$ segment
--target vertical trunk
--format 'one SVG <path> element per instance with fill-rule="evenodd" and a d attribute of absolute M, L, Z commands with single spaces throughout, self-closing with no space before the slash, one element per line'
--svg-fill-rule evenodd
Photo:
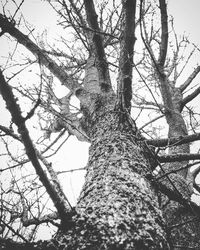
<path fill-rule="evenodd" d="M 181 113 L 182 92 L 178 89 L 180 88 L 176 88 L 174 83 L 170 83 L 170 82 L 167 78 L 164 73 L 159 75 L 158 75 L 160 82 L 160 88 L 163 101 L 165 108 L 165 114 L 166 120 L 169 126 L 168 135 L 169 139 L 173 137 L 180 137 L 180 138 L 185 136 L 188 135 L 188 134 L 185 122 Z M 165 173 L 169 173 L 172 171 L 176 171 L 175 175 L 179 179 L 186 183 L 187 181 L 188 173 L 188 169 L 186 168 L 181 168 L 187 164 L 187 162 L 176 162 L 174 163 L 170 163 L 165 165 L 163 169 Z M 185 144 L 177 146 L 175 145 L 169 147 L 169 154 L 185 153 L 189 153 L 190 151 L 189 144 Z"/>
<path fill-rule="evenodd" d="M 178 88 L 173 87 L 175 86 L 171 86 L 171 93 L 173 106 L 173 110 L 171 110 L 167 116 L 167 121 L 169 125 L 169 129 L 168 136 L 169 138 L 174 137 L 180 137 L 180 138 L 185 136 L 188 135 L 186 125 L 180 110 L 181 108 L 182 94 Z M 189 144 L 182 144 L 184 145 L 174 146 L 169 148 L 169 154 L 186 153 L 190 153 L 190 149 Z M 174 164 L 170 164 L 171 166 L 171 170 L 174 169 L 179 169 L 188 163 L 186 162 L 177 162 Z M 185 169 L 180 171 L 177 173 L 181 175 L 186 179 L 187 177 L 188 169 Z"/>
<path fill-rule="evenodd" d="M 173 201 L 168 202 L 164 198 L 163 215 L 167 222 L 167 226 L 171 229 L 171 238 L 174 245 L 180 246 L 184 249 L 193 248 L 198 249 L 199 245 L 199 241 L 196 236 L 195 232 L 199 231 L 199 222 L 194 221 L 195 215 L 187 211 L 181 206 L 177 203 Z M 188 135 L 187 128 L 185 122 L 181 113 L 181 102 L 183 97 L 181 92 L 179 88 L 177 88 L 173 85 L 169 85 L 170 96 L 171 100 L 171 104 L 170 109 L 167 110 L 166 115 L 166 119 L 169 126 L 168 137 L 183 137 Z M 190 179 L 189 172 L 187 168 L 181 170 L 176 172 L 176 174 L 169 174 L 168 176 L 173 183 L 173 184 L 183 197 L 189 199 L 191 198 L 192 191 L 191 186 L 192 184 Z M 184 144 L 177 146 L 175 145 L 169 148 L 169 154 L 190 153 L 190 149 L 189 144 Z M 164 166 L 165 172 L 170 172 L 174 170 L 178 170 L 182 168 L 187 165 L 188 161 L 183 161 L 179 162 L 169 163 Z M 166 185 L 170 185 L 172 187 L 167 180 L 163 180 Z M 174 247 L 175 250 L 181 249 L 179 247 Z M 174 226 L 179 225 L 181 226 Z"/>
<path fill-rule="evenodd" d="M 105 106 L 101 106 L 97 111 L 98 115 L 95 120 L 91 118 L 90 136 L 91 140 L 91 144 L 87 168 L 86 181 L 81 194 L 76 208 L 77 216 L 73 217 L 76 226 L 68 231 L 68 238 L 65 239 L 67 244 L 67 249 L 110 249 L 114 250 L 121 249 L 136 249 L 140 250 L 145 249 L 169 249 L 164 228 L 162 215 L 158 205 L 156 193 L 146 177 L 151 171 L 149 166 L 144 156 L 142 146 L 137 144 L 133 131 L 125 116 L 121 124 L 121 113 L 113 109 L 115 104 L 110 102 L 111 98 L 103 100 L 104 105 L 108 99 L 110 103 Z"/>

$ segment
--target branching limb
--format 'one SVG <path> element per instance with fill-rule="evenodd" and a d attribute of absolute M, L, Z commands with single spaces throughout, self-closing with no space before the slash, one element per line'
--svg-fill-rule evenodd
<path fill-rule="evenodd" d="M 126 109 L 129 113 L 131 108 L 132 90 L 132 74 L 133 54 L 134 46 L 136 38 L 135 37 L 135 16 L 136 4 L 136 0 L 128 0 L 126 1 L 122 0 L 122 21 L 121 28 L 120 47 L 119 70 L 119 77 L 117 89 L 117 94 L 118 102 L 122 109 Z"/>
<path fill-rule="evenodd" d="M 174 154 L 169 155 L 159 156 L 158 157 L 159 162 L 164 163 L 169 162 L 173 162 L 177 161 L 179 162 L 181 161 L 196 160 L 200 159 L 200 154 L 186 154 L 182 153 L 184 154 L 176 154 L 172 155 Z"/>
<path fill-rule="evenodd" d="M 199 218 L 200 214 L 200 207 L 195 203 L 183 197 L 182 196 L 180 193 L 176 192 L 175 191 L 170 189 L 165 185 L 160 182 L 159 183 L 156 181 L 152 180 L 152 184 L 159 190 L 164 194 L 168 196 L 169 199 L 177 202 L 184 206 L 186 208 L 193 214 L 198 216 Z"/>
<path fill-rule="evenodd" d="M 41 49 L 32 41 L 30 39 L 27 35 L 24 34 L 16 28 L 14 24 L 8 20 L 9 19 L 1 14 L 0 15 L 0 27 L 4 32 L 8 33 L 13 37 L 21 44 L 25 46 L 28 50 L 34 54 L 40 63 L 46 67 L 59 79 L 61 83 L 71 90 L 73 90 L 78 87 L 79 87 L 79 84 L 70 77 L 68 77 L 68 74 L 56 63 Z"/>
<path fill-rule="evenodd" d="M 140 3 L 140 27 L 141 37 L 144 44 L 152 60 L 154 69 L 158 77 L 160 82 L 160 86 L 162 97 L 166 111 L 171 111 L 174 109 L 171 95 L 169 86 L 164 70 L 164 66 L 166 58 L 168 42 L 168 33 L 167 12 L 165 0 L 160 0 L 161 22 L 161 33 L 162 31 L 161 38 L 161 42 L 159 54 L 159 61 L 157 61 L 149 44 L 146 40 L 143 34 L 142 20 L 143 14 L 143 0 L 141 0 Z"/>
<path fill-rule="evenodd" d="M 6 136 L 7 135 L 10 136 L 19 141 L 21 141 L 21 138 L 10 129 L 4 126 L 0 125 L 0 130 L 4 132 Z"/>
<path fill-rule="evenodd" d="M 61 99 L 60 100 L 60 105 L 62 106 L 61 111 L 62 112 L 57 112 L 56 110 L 48 106 L 47 107 L 45 103 L 43 103 L 43 106 L 49 110 L 55 117 L 56 118 L 47 131 L 47 137 L 53 132 L 58 132 L 62 130 L 64 128 L 67 130 L 70 135 L 72 135 L 76 136 L 78 140 L 82 141 L 86 141 L 89 142 L 90 140 L 85 131 L 83 130 L 81 122 L 81 118 L 78 118 L 76 113 L 71 113 L 67 107 L 68 104 L 69 106 L 68 99 L 67 101 L 65 97 Z M 65 110 L 64 108 L 65 105 Z"/>
<path fill-rule="evenodd" d="M 46 189 L 47 192 L 51 198 L 55 206 L 62 221 L 66 220 L 69 209 L 69 206 L 63 198 L 59 196 L 54 186 L 50 181 L 44 170 L 42 168 L 38 159 L 36 151 L 34 147 L 28 131 L 26 127 L 24 118 L 22 117 L 20 108 L 16 101 L 11 88 L 6 82 L 4 78 L 2 73 L 0 71 L 0 91 L 3 98 L 6 103 L 7 108 L 11 114 L 13 122 L 15 123 L 21 136 L 21 138 L 25 147 L 26 153 L 35 169 L 36 172 L 40 179 L 40 180 Z"/>
<path fill-rule="evenodd" d="M 84 3 L 87 17 L 87 21 L 90 27 L 93 31 L 91 31 L 92 37 L 92 43 L 91 52 L 92 54 L 94 50 L 95 52 L 95 57 L 97 61 L 96 66 L 98 70 L 99 74 L 100 84 L 101 89 L 105 91 L 111 86 L 111 83 L 108 68 L 108 64 L 106 58 L 105 50 L 104 49 L 102 35 L 101 37 L 99 25 L 97 20 L 97 16 L 94 5 L 93 0 L 87 1 L 89 0 L 85 0 Z"/>
<path fill-rule="evenodd" d="M 200 165 L 194 169 L 191 173 L 193 177 L 194 180 L 200 172 Z M 200 163 L 199 161 L 198 163 Z"/>
<path fill-rule="evenodd" d="M 173 137 L 165 139 L 146 140 L 146 142 L 149 146 L 150 145 L 157 147 L 174 146 L 182 145 L 183 144 L 193 142 L 197 140 L 200 140 L 200 133 L 196 133 L 196 134 L 185 136 L 177 137 Z"/>
<path fill-rule="evenodd" d="M 51 165 L 52 164 L 48 162 L 42 154 L 43 153 L 47 151 L 51 146 L 52 144 L 48 147 L 41 153 L 36 149 L 35 150 L 37 156 L 42 162 L 45 166 L 48 171 L 48 172 L 50 175 L 57 193 L 59 196 L 64 198 L 64 200 L 66 200 L 70 207 L 70 204 L 61 187 L 60 183 L 58 179 L 57 174 L 53 169 Z M 4 131 L 6 131 L 6 133 L 16 139 L 22 143 L 23 143 L 23 140 L 17 135 L 13 133 L 12 133 L 9 128 L 3 127 Z M 26 221 L 26 217 L 27 217 L 26 215 L 24 221 Z M 0 130 L 1 128 L 3 126 L 0 126 Z M 29 159 L 31 160 L 30 157 Z M 27 161 L 29 161 L 28 159 Z"/>
<path fill-rule="evenodd" d="M 28 113 L 25 118 L 25 120 L 27 120 L 31 118 L 34 114 L 35 111 L 40 104 L 41 102 L 40 98 L 38 98 L 38 99 L 34 106 Z"/>
<path fill-rule="evenodd" d="M 198 74 L 200 71 L 200 66 L 197 66 L 192 73 L 188 78 L 179 88 L 181 92 L 185 91 L 185 90 L 190 84 Z"/>
<path fill-rule="evenodd" d="M 147 126 L 151 124 L 159 119 L 163 118 L 165 116 L 163 114 L 158 116 L 146 123 L 144 125 L 139 128 L 138 129 L 138 130 L 142 130 Z"/>
<path fill-rule="evenodd" d="M 158 63 L 161 68 L 163 68 L 164 67 L 167 53 L 168 43 L 168 21 L 167 8 L 165 0 L 159 0 L 160 9 L 161 17 L 161 38 L 160 49 Z"/>
<path fill-rule="evenodd" d="M 196 178 L 200 172 L 200 164 L 199 166 L 200 162 L 200 161 L 196 161 L 198 162 L 194 162 L 192 165 L 192 166 L 197 165 L 198 165 L 192 172 L 191 170 L 191 175 L 193 183 L 193 186 L 197 191 L 198 192 L 200 193 L 200 187 L 198 183 L 197 185 Z"/>
<path fill-rule="evenodd" d="M 56 224 L 52 221 L 59 219 L 59 217 L 57 213 L 55 211 L 54 213 L 48 214 L 43 216 L 39 218 L 37 218 L 27 219 L 22 221 L 23 225 L 23 226 L 27 227 L 31 225 L 39 225 L 43 223 L 47 223 L 49 222 L 55 225 Z"/>
<path fill-rule="evenodd" d="M 182 110 L 185 106 L 185 105 L 191 101 L 200 94 L 200 87 L 199 87 L 192 92 L 192 93 L 185 97 L 183 99 L 181 102 L 180 109 Z"/>
<path fill-rule="evenodd" d="M 140 16 L 139 20 L 140 28 L 140 34 L 145 47 L 149 54 L 153 64 L 153 66 L 158 75 L 162 75 L 158 66 L 158 62 L 157 61 L 150 45 L 147 37 L 144 36 L 147 34 L 145 31 L 144 13 L 143 8 L 144 4 L 144 0 L 140 0 Z M 144 29 L 144 33 L 143 31 Z"/>

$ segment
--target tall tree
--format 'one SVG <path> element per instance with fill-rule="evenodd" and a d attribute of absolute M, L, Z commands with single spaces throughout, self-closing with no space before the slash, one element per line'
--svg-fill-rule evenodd
<path fill-rule="evenodd" d="M 200 207 L 190 199 L 193 193 L 199 191 L 196 177 L 199 171 L 199 166 L 192 173 L 189 168 L 198 163 L 199 154 L 190 153 L 190 143 L 200 139 L 199 124 L 193 108 L 187 106 L 200 92 L 200 87 L 192 87 L 188 95 L 186 91 L 200 71 L 200 66 L 196 67 L 189 77 L 182 83 L 178 84 L 179 77 L 197 48 L 194 44 L 194 49 L 180 66 L 182 47 L 190 44 L 184 37 L 180 42 L 174 31 L 173 22 L 169 23 L 166 0 L 151 1 L 139 0 L 104 1 L 100 3 L 87 0 L 81 1 L 59 1 L 53 2 L 47 1 L 59 17 L 59 24 L 68 32 L 68 38 L 62 38 L 64 49 L 45 43 L 44 39 L 34 39 L 33 30 L 29 29 L 29 33 L 21 31 L 23 16 L 19 14 L 24 2 L 17 5 L 14 14 L 8 16 L 7 3 L 2 3 L 3 12 L 0 16 L 1 37 L 13 38 L 17 42 L 17 46 L 8 60 L 10 64 L 14 64 L 14 54 L 22 45 L 34 55 L 35 59 L 27 58 L 28 64 L 39 65 L 40 82 L 34 86 L 16 85 L 16 77 L 25 69 L 19 68 L 9 78 L 8 64 L 1 68 L 0 79 L 0 92 L 11 115 L 10 127 L 0 126 L 3 141 L 9 155 L 17 164 L 1 170 L 6 172 L 18 167 L 23 171 L 27 162 L 31 163 L 39 180 L 32 179 L 28 183 L 31 195 L 36 190 L 35 200 L 29 204 L 25 191 L 14 175 L 8 190 L 1 188 L 1 234 L 0 242 L 5 248 L 36 249 L 155 249 L 199 249 L 200 245 L 198 237 Z M 76 205 L 73 208 L 61 186 L 58 175 L 45 153 L 66 133 L 68 137 L 73 134 L 81 141 L 86 141 L 90 143 L 88 162 L 86 168 L 85 182 Z M 50 222 L 59 229 L 50 241 L 32 243 L 33 236 L 37 230 L 38 225 Z M 157 134 L 144 129 L 159 118 L 165 120 L 168 127 L 168 138 L 158 138 Z M 145 110 L 154 109 L 160 115 L 138 129 L 136 109 Z M 43 131 L 45 117 L 45 132 L 37 143 L 31 137 L 27 122 L 37 116 Z M 20 161 L 10 153 L 8 141 L 4 140 L 4 136 L 12 138 L 24 146 L 26 158 Z M 42 214 L 40 201 L 40 187 L 44 188 L 54 207 L 54 213 Z M 54 91 L 57 80 L 68 89 L 68 94 L 59 100 Z M 29 110 L 25 109 L 16 97 L 31 101 L 33 107 Z M 46 145 L 47 139 L 55 132 L 60 134 L 50 145 Z M 79 102 L 79 107 L 72 107 L 72 100 L 75 96 Z M 29 234 L 24 233 L 29 226 L 33 227 Z M 16 236 L 17 241 L 10 240 L 11 233 Z M 19 198 L 17 203 L 12 199 L 12 195 Z M 186 125 L 189 113 L 190 125 Z M 46 146 L 38 149 L 38 143 Z M 188 134 L 191 127 L 194 134 Z M 36 210 L 35 202 L 39 205 Z"/>

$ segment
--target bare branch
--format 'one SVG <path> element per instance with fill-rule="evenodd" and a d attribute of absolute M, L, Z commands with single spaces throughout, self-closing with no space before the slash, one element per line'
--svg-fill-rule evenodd
<path fill-rule="evenodd" d="M 27 239 L 25 237 L 23 237 L 24 236 L 19 233 L 17 230 L 14 230 L 9 224 L 3 221 L 2 219 L 1 222 L 6 227 L 13 233 L 13 235 L 17 235 L 20 239 L 23 240 L 24 242 L 28 243 Z M 3 239 L 0 238 L 0 243 L 1 243 L 1 242 Z M 0 244 L 2 246 L 2 244 Z"/>
<path fill-rule="evenodd" d="M 34 167 L 37 174 L 40 178 L 40 180 L 46 189 L 47 192 L 51 198 L 55 206 L 62 221 L 65 221 L 67 216 L 66 216 L 69 210 L 69 206 L 70 205 L 66 204 L 66 200 L 59 196 L 56 189 L 55 188 L 51 183 L 39 162 L 36 151 L 34 147 L 25 123 L 25 119 L 22 117 L 20 108 L 18 104 L 16 103 L 16 99 L 14 96 L 11 88 L 6 82 L 1 71 L 0 72 L 0 91 L 3 98 L 12 117 L 13 122 L 15 123 L 21 136 L 21 138 L 25 147 L 26 152 L 31 162 Z"/>
<path fill-rule="evenodd" d="M 35 111 L 40 104 L 41 102 L 40 98 L 38 98 L 38 99 L 34 106 L 28 113 L 25 118 L 25 120 L 27 120 L 31 118 L 34 114 Z"/>
<path fill-rule="evenodd" d="M 93 31 L 91 31 L 92 35 L 92 42 L 91 53 L 93 53 L 93 49 L 95 51 L 95 55 L 97 62 L 96 66 L 99 72 L 100 86 L 102 90 L 107 91 L 111 84 L 108 68 L 108 64 L 106 58 L 105 50 L 104 49 L 102 35 L 101 37 L 99 25 L 97 20 L 97 16 L 94 5 L 93 0 L 87 1 L 89 0 L 85 0 L 84 2 L 87 18 L 88 23 L 90 27 Z"/>
<path fill-rule="evenodd" d="M 178 202 L 194 214 L 198 216 L 199 218 L 200 212 L 200 207 L 195 203 L 183 197 L 180 193 L 173 190 L 169 188 L 164 184 L 162 182 L 158 182 L 155 180 L 151 180 L 153 185 L 164 194 L 168 196 L 169 199 L 174 201 Z"/>
<path fill-rule="evenodd" d="M 168 81 L 166 75 L 164 71 L 164 65 L 166 57 L 168 42 L 168 29 L 167 16 L 167 12 L 165 0 L 159 0 L 160 4 L 161 16 L 161 21 L 162 31 L 161 38 L 160 55 L 159 62 L 157 61 L 149 44 L 145 39 L 143 32 L 142 22 L 140 20 L 140 27 L 141 37 L 144 44 L 152 60 L 155 72 L 157 75 L 160 81 L 160 86 L 162 97 L 166 111 L 171 113 L 174 109 Z M 140 19 L 142 19 L 143 14 L 142 10 L 143 6 L 143 0 L 141 0 L 140 7 Z"/>
<path fill-rule="evenodd" d="M 200 94 L 200 87 L 197 88 L 197 89 L 192 92 L 192 93 L 185 97 L 183 99 L 181 102 L 180 109 L 182 110 L 185 106 L 185 105 L 191 101 Z"/>
<path fill-rule="evenodd" d="M 57 213 L 55 212 L 50 214 L 44 215 L 44 216 L 39 218 L 35 218 L 24 220 L 22 222 L 25 227 L 27 227 L 31 225 L 39 225 L 43 223 L 51 222 L 57 219 L 59 219 L 59 217 Z"/>
<path fill-rule="evenodd" d="M 200 71 L 200 66 L 197 66 L 192 73 L 188 78 L 179 88 L 181 91 L 182 92 L 186 89 L 198 74 Z"/>
<path fill-rule="evenodd" d="M 183 144 L 192 142 L 198 140 L 200 140 L 200 133 L 195 134 L 186 136 L 177 137 L 173 137 L 165 139 L 148 140 L 146 140 L 147 144 L 150 145 L 157 147 L 174 146 L 182 145 Z"/>
<path fill-rule="evenodd" d="M 200 165 L 192 171 L 192 175 L 194 179 L 195 179 L 200 172 Z M 200 162 L 199 161 L 199 163 L 200 163 Z"/>
<path fill-rule="evenodd" d="M 15 27 L 13 23 L 8 20 L 9 19 L 1 14 L 0 15 L 0 27 L 3 31 L 8 33 L 17 40 L 20 44 L 24 45 L 27 49 L 33 53 L 41 64 L 45 66 L 59 79 L 61 83 L 71 90 L 73 90 L 80 86 L 79 85 L 79 84 L 70 77 L 68 75 L 60 66 L 51 59 L 48 55 L 44 53 L 42 49 L 41 49 L 32 41 L 30 39 L 27 35 L 24 34 Z"/>
<path fill-rule="evenodd" d="M 0 130 L 2 130 L 5 134 L 10 136 L 19 141 L 21 141 L 21 138 L 10 129 L 4 126 L 0 125 Z"/>
<path fill-rule="evenodd" d="M 140 130 L 144 129 L 144 127 L 149 126 L 147 125 L 151 124 L 159 119 L 164 117 L 163 113 L 162 115 L 160 115 L 151 120 L 143 125 L 139 128 L 137 129 Z"/>
<path fill-rule="evenodd" d="M 170 155 L 158 156 L 158 158 L 159 162 L 163 163 L 168 162 L 173 162 L 178 161 L 178 162 L 182 161 L 195 160 L 200 159 L 200 154 L 175 154 L 173 155 L 174 154 Z"/>
<path fill-rule="evenodd" d="M 145 28 L 144 15 L 143 7 L 144 3 L 144 0 L 140 0 L 140 16 L 139 20 L 140 28 L 140 33 L 141 37 L 146 49 L 147 50 L 149 54 L 156 72 L 159 76 L 162 76 L 162 72 L 161 72 L 154 54 L 152 49 L 147 38 L 147 37 L 144 36 L 143 30 L 143 28 L 146 36 Z"/>
<path fill-rule="evenodd" d="M 168 41 L 168 23 L 167 8 L 165 0 L 159 0 L 161 17 L 161 36 L 160 51 L 159 56 L 158 63 L 160 67 L 163 67 L 165 63 L 167 53 Z"/>
<path fill-rule="evenodd" d="M 132 91 L 132 74 L 133 54 L 134 46 L 136 38 L 135 37 L 135 16 L 136 4 L 136 0 L 128 0 L 126 1 L 122 0 L 122 17 L 121 32 L 122 32 L 120 40 L 120 46 L 119 71 L 119 79 L 118 83 L 117 92 L 118 101 L 121 107 L 129 112 L 130 112 L 131 107 Z"/>

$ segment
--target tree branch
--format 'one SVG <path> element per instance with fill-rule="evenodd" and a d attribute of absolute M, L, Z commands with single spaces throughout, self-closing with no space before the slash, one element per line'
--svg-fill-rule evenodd
<path fill-rule="evenodd" d="M 157 75 L 160 81 L 160 88 L 162 97 L 166 111 L 171 113 L 174 109 L 171 95 L 169 86 L 166 75 L 164 71 L 164 65 L 166 57 L 168 41 L 168 29 L 167 24 L 167 12 L 165 0 L 159 0 L 160 2 L 161 16 L 161 21 L 162 31 L 161 38 L 160 53 L 159 58 L 160 62 L 157 61 L 149 44 L 145 39 L 144 35 L 143 34 L 143 29 L 141 20 L 143 15 L 142 11 L 143 5 L 143 0 L 140 0 L 140 31 L 142 40 L 152 60 L 155 72 Z"/>
<path fill-rule="evenodd" d="M 186 136 L 177 137 L 173 137 L 165 139 L 150 140 L 146 140 L 146 142 L 149 146 L 150 145 L 157 147 L 175 146 L 181 145 L 187 143 L 193 142 L 197 140 L 200 140 L 200 133 L 195 134 Z"/>
<path fill-rule="evenodd" d="M 169 162 L 173 162 L 178 161 L 178 162 L 182 161 L 195 160 L 200 159 L 200 154 L 170 154 L 172 155 L 157 156 L 159 162 L 164 163 Z"/>
<path fill-rule="evenodd" d="M 29 51 L 33 53 L 41 64 L 45 66 L 59 79 L 61 83 L 71 90 L 73 90 L 79 87 L 81 86 L 75 81 L 69 77 L 67 73 L 45 53 L 32 41 L 30 39 L 27 35 L 24 34 L 15 27 L 14 23 L 10 22 L 7 17 L 6 17 L 1 14 L 0 15 L 0 27 L 4 33 L 8 33 L 13 37 L 21 44 L 25 46 Z"/>
<path fill-rule="evenodd" d="M 0 130 L 2 130 L 6 135 L 10 136 L 19 141 L 21 141 L 21 138 L 10 129 L 4 126 L 0 125 Z"/>
<path fill-rule="evenodd" d="M 161 17 L 161 36 L 160 51 L 159 56 L 158 63 L 160 67 L 164 67 L 165 62 L 167 53 L 168 41 L 168 21 L 167 8 L 165 0 L 159 0 L 160 9 Z"/>
<path fill-rule="evenodd" d="M 180 108 L 181 110 L 182 111 L 185 105 L 191 101 L 200 94 L 200 87 L 197 88 L 197 89 L 192 92 L 192 93 L 185 97 L 183 99 L 181 102 Z"/>
<path fill-rule="evenodd" d="M 55 220 L 59 219 L 59 217 L 57 213 L 55 211 L 54 213 L 48 214 L 43 216 L 39 218 L 34 218 L 30 219 L 22 220 L 23 226 L 27 227 L 31 225 L 39 225 L 43 223 L 51 222 Z"/>
<path fill-rule="evenodd" d="M 111 83 L 109 74 L 108 65 L 106 58 L 105 49 L 104 51 L 103 41 L 102 37 L 100 33 L 100 30 L 97 19 L 97 16 L 94 5 L 93 0 L 87 1 L 89 0 L 84 0 L 84 3 L 87 17 L 87 21 L 90 27 L 93 31 L 91 31 L 92 37 L 92 43 L 91 52 L 92 54 L 94 50 L 95 51 L 95 55 L 97 62 L 96 66 L 99 72 L 100 86 L 103 91 L 107 91 L 111 87 Z"/>
<path fill-rule="evenodd" d="M 38 161 L 37 153 L 34 147 L 28 131 L 26 126 L 24 117 L 22 117 L 20 108 L 16 101 L 16 99 L 13 94 L 11 87 L 9 86 L 5 80 L 1 71 L 0 72 L 0 90 L 1 94 L 12 117 L 13 122 L 15 123 L 18 128 L 18 132 L 20 133 L 27 155 L 29 158 L 36 172 L 40 179 L 40 180 L 46 189 L 47 192 L 51 198 L 55 206 L 62 221 L 66 221 L 69 209 L 69 204 L 67 204 L 65 199 L 64 198 L 59 196 L 56 189 L 52 184 L 48 178 L 48 177 L 40 164 L 39 159 Z"/>
<path fill-rule="evenodd" d="M 182 93 L 190 84 L 193 80 L 198 74 L 200 71 L 200 66 L 197 66 L 192 73 L 188 78 L 179 88 Z"/>
<path fill-rule="evenodd" d="M 152 180 L 152 184 L 155 185 L 156 189 L 160 190 L 163 194 L 167 195 L 169 199 L 177 202 L 185 207 L 189 211 L 193 214 L 199 217 L 200 217 L 200 207 L 195 203 L 183 197 L 180 193 L 170 189 L 164 184 L 161 182 L 157 182 L 156 180 Z"/>
<path fill-rule="evenodd" d="M 117 92 L 118 101 L 121 107 L 130 112 L 131 107 L 132 91 L 132 74 L 133 56 L 135 40 L 136 40 L 135 35 L 135 16 L 136 4 L 136 0 L 122 0 L 122 21 L 121 30 L 120 47 L 119 70 L 119 79 L 118 83 Z"/>

